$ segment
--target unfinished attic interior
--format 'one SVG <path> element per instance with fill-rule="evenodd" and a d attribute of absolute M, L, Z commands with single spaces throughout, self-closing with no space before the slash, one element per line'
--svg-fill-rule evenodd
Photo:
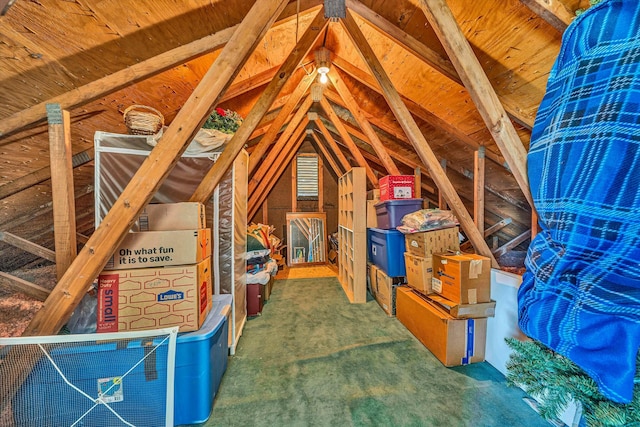
<path fill-rule="evenodd" d="M 108 1 L 0 0 L 0 283 L 0 337 L 51 336 L 66 332 L 90 291 L 97 301 L 98 330 L 105 301 L 99 285 L 108 272 L 125 284 L 123 274 L 190 264 L 207 266 L 208 288 L 196 293 L 192 319 L 179 322 L 175 359 L 175 406 L 170 415 L 161 394 L 155 421 L 137 418 L 135 404 L 112 398 L 111 406 L 133 425 L 244 425 L 261 410 L 260 425 L 340 425 L 547 425 L 521 389 L 506 387 L 507 338 L 527 338 L 518 330 L 516 293 L 524 270 L 524 256 L 538 228 L 529 190 L 526 159 L 534 122 L 565 32 L 579 10 L 590 9 L 588 0 L 408 0 L 388 1 L 368 0 Z M 180 363 L 189 333 L 194 341 L 215 316 L 223 355 L 202 355 L 214 390 L 178 400 L 186 381 Z M 43 391 L 34 369 L 43 360 L 28 351 L 1 386 L 0 427 L 18 425 L 23 412 L 45 417 L 33 405 L 20 405 L 27 392 Z M 157 204 L 198 207 L 197 214 L 181 209 L 173 224 L 191 221 L 203 233 L 189 234 L 180 228 L 149 231 L 140 220 Z M 452 295 L 431 287 L 441 255 L 473 272 Z M 398 231 L 402 216 L 418 211 L 443 214 L 447 225 Z M 319 394 L 339 408 L 312 400 L 311 379 L 297 372 L 301 359 L 323 374 L 336 370 Z M 475 334 L 439 342 L 426 312 L 450 333 L 459 327 Z M 225 127 L 238 116 L 232 132 L 218 139 L 205 132 L 215 115 Z M 153 329 L 159 326 L 131 327 L 117 321 L 98 333 Z M 251 277 L 267 259 L 274 263 L 264 284 Z M 446 389 L 448 401 L 438 405 L 440 413 L 420 410 Z M 568 407 L 559 419 L 569 425 L 580 418 L 580 408 Z M 270 409 L 257 397 L 271 382 L 275 391 Z M 379 385 L 357 377 L 356 370 L 380 372 Z M 295 370 L 294 378 L 261 378 L 261 374 Z M 234 377 L 245 384 L 260 383 L 262 390 L 239 390 Z M 386 194 L 400 181 L 410 196 Z M 277 368 L 261 360 L 261 350 L 279 360 Z M 41 425 L 74 424 L 62 415 Z M 18 358 L 13 350 L 6 352 L 4 369 Z M 198 414 L 192 405 L 201 399 L 205 406 Z M 267 254 L 252 251 L 257 239 Z M 369 339 L 362 330 L 378 324 Z M 490 383 L 488 396 L 482 394 L 483 381 Z M 261 258 L 256 265 L 246 263 L 253 255 Z M 131 242 L 146 233 L 144 244 Z M 206 274 L 194 267 L 188 274 Z"/>

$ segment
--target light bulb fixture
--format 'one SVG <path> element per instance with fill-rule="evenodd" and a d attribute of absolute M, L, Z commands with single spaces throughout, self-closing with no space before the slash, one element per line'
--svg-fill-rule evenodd
<path fill-rule="evenodd" d="M 320 47 L 315 53 L 316 68 L 318 72 L 321 76 L 325 75 L 329 72 L 330 68 L 330 51 L 324 47 Z"/>
<path fill-rule="evenodd" d="M 323 74 L 319 74 L 319 82 L 324 85 L 326 85 L 328 81 L 328 78 L 326 73 L 321 73 Z"/>

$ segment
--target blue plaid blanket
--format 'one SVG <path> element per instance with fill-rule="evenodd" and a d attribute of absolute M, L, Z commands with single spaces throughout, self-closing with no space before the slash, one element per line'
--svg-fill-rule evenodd
<path fill-rule="evenodd" d="M 520 327 L 528 335 L 574 361 L 594 379 L 605 396 L 617 402 L 628 402 L 632 399 L 636 356 L 640 346 L 640 6 L 638 0 L 607 0 L 591 8 L 572 23 L 564 34 L 561 50 L 549 77 L 546 94 L 540 106 L 532 133 L 528 162 L 530 186 L 542 229 L 530 245 L 523 282 L 518 294 Z"/>

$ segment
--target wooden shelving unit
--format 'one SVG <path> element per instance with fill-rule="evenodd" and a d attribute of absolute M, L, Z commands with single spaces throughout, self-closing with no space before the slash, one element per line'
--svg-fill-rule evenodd
<path fill-rule="evenodd" d="M 348 298 L 351 303 L 366 303 L 366 282 L 366 176 L 365 169 L 361 167 L 355 167 L 350 170 L 340 177 L 338 183 L 339 197 L 338 216 L 339 270 L 339 280 Z"/>

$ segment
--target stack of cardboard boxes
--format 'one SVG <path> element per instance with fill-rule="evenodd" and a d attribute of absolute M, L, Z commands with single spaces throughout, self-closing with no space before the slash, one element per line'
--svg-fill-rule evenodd
<path fill-rule="evenodd" d="M 445 366 L 455 366 L 484 361 L 487 318 L 494 315 L 495 303 L 490 297 L 490 259 L 474 254 L 459 253 L 458 227 L 449 228 L 405 235 L 405 243 L 407 250 L 405 257 L 408 287 L 398 288 L 396 314 L 398 318 Z"/>
<path fill-rule="evenodd" d="M 395 304 L 397 287 L 405 282 L 406 273 L 404 261 L 402 255 L 405 251 L 405 243 L 403 234 L 395 228 L 401 224 L 402 217 L 407 214 L 422 209 L 423 200 L 414 198 L 414 175 L 391 175 L 380 178 L 380 190 L 374 194 L 375 198 L 368 200 L 367 213 L 367 233 L 369 281 L 369 288 L 371 293 L 388 316 L 394 316 L 396 311 Z"/>
<path fill-rule="evenodd" d="M 117 248 L 98 279 L 97 332 L 109 332 L 152 329 L 179 325 L 181 332 L 194 331 L 199 329 L 211 309 L 212 301 L 211 244 L 211 229 L 206 228 L 206 219 L 202 203 L 185 203 L 157 204 L 148 205 L 141 214 L 132 229 Z"/>

